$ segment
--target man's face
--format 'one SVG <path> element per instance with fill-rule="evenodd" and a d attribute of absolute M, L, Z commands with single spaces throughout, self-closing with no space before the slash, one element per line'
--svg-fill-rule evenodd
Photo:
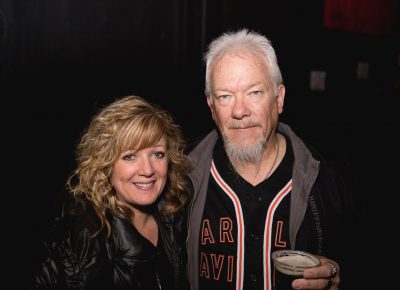
<path fill-rule="evenodd" d="M 208 96 L 207 101 L 212 113 L 213 118 L 223 137 L 225 144 L 230 146 L 233 151 L 237 151 L 243 154 L 257 150 L 262 152 L 270 136 L 271 132 L 274 132 L 278 123 L 278 116 L 283 111 L 284 89 L 283 85 L 278 88 L 278 96 L 274 96 L 271 80 L 267 72 L 266 66 L 262 59 L 256 55 L 252 54 L 226 54 L 216 62 L 211 76 L 212 98 Z"/>

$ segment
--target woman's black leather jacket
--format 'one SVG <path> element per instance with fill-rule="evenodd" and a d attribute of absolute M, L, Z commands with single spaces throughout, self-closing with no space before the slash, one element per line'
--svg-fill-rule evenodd
<path fill-rule="evenodd" d="M 182 250 L 180 245 L 179 228 L 176 217 L 164 217 L 157 213 L 155 215 L 159 228 L 159 237 L 163 241 L 164 250 L 172 266 L 165 269 L 158 259 L 159 254 L 148 240 L 141 235 L 129 221 L 112 215 L 108 213 L 107 217 L 111 225 L 111 234 L 109 238 L 103 232 L 92 238 L 93 233 L 99 228 L 99 221 L 92 207 L 88 206 L 86 211 L 82 214 L 77 215 L 70 211 L 64 218 L 59 218 L 49 236 L 43 244 L 43 258 L 35 273 L 31 289 L 130 289 L 157 290 L 164 289 L 171 290 L 182 289 L 184 284 L 184 272 L 181 259 Z M 168 276 L 173 283 L 165 283 L 159 278 L 167 273 L 172 273 Z"/>

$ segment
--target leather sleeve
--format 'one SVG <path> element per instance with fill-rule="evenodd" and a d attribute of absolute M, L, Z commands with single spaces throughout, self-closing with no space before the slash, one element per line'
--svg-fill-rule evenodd
<path fill-rule="evenodd" d="M 57 219 L 48 236 L 42 244 L 41 254 L 41 258 L 36 269 L 31 287 L 31 289 L 89 289 L 90 281 L 101 281 L 100 277 L 104 274 L 104 269 L 99 266 L 103 264 L 106 257 L 102 257 L 99 253 L 106 253 L 99 249 L 103 243 L 100 243 L 101 235 L 94 238 L 91 237 L 94 231 L 95 222 L 93 217 L 86 215 L 64 218 L 63 220 Z"/>

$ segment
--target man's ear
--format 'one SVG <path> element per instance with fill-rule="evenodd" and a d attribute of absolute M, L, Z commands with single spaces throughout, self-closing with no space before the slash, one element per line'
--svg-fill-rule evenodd
<path fill-rule="evenodd" d="M 215 113 L 214 105 L 213 101 L 212 96 L 207 96 L 207 103 L 211 111 L 212 117 L 214 121 L 215 119 L 214 115 Z"/>
<path fill-rule="evenodd" d="M 285 86 L 282 84 L 281 84 L 278 89 L 277 102 L 278 108 L 278 112 L 280 115 L 283 111 L 284 107 L 285 89 Z"/>

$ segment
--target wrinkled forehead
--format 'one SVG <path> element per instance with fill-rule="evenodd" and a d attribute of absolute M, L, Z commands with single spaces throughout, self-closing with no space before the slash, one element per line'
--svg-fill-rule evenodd
<path fill-rule="evenodd" d="M 224 72 L 228 68 L 231 70 L 235 68 L 237 64 L 243 64 L 247 66 L 257 67 L 263 74 L 268 75 L 268 69 L 267 64 L 265 58 L 261 54 L 254 52 L 232 51 L 234 52 L 227 52 L 219 56 L 215 60 L 212 67 L 210 72 L 212 77 L 216 72 Z"/>

